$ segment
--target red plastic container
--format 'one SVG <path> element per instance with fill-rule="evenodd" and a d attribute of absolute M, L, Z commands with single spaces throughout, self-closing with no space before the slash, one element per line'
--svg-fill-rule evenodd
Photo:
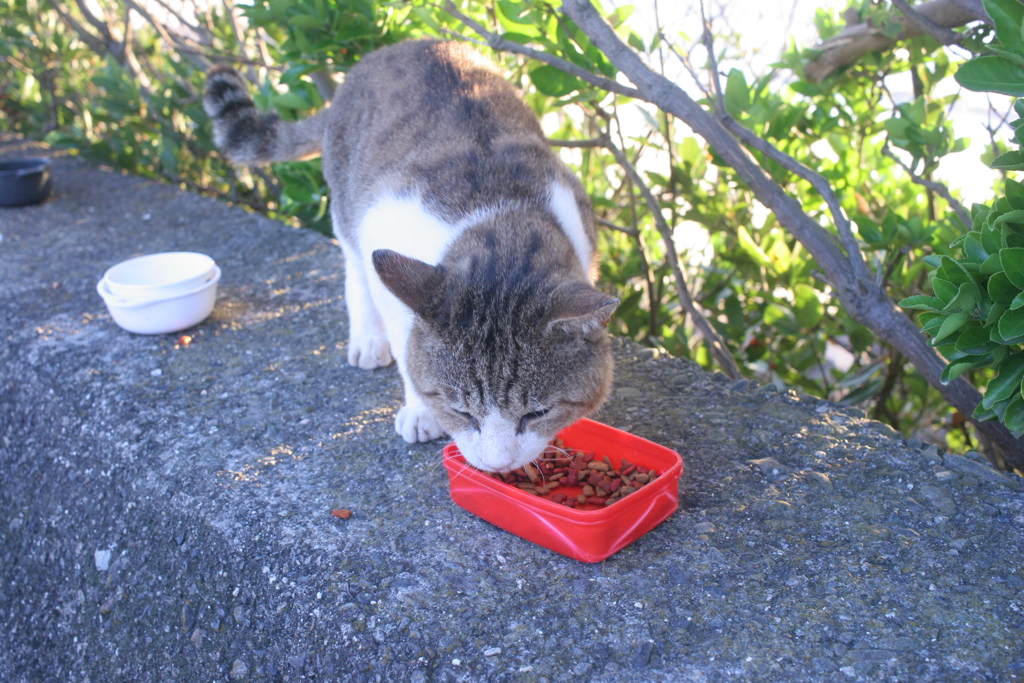
<path fill-rule="evenodd" d="M 646 486 L 609 506 L 590 510 L 569 508 L 497 480 L 468 465 L 453 441 L 443 451 L 443 463 L 449 474 L 451 498 L 457 505 L 503 529 L 551 550 L 584 562 L 602 561 L 655 527 L 678 509 L 678 481 L 682 473 L 683 463 L 679 454 L 667 448 L 598 422 L 582 419 L 559 433 L 567 448 L 591 452 L 608 457 L 616 468 L 624 457 L 632 463 L 657 470 L 661 476 Z M 556 490 L 572 494 L 572 486 Z"/>

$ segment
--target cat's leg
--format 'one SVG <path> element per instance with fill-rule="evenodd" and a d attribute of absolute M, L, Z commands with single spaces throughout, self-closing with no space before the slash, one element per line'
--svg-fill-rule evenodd
<path fill-rule="evenodd" d="M 339 240 L 345 259 L 345 299 L 349 320 L 349 335 L 348 358 L 349 364 L 364 369 L 372 369 L 389 365 L 392 361 L 391 349 L 383 322 L 369 290 L 365 268 L 358 251 L 352 248 L 343 240 Z"/>
<path fill-rule="evenodd" d="M 384 286 L 376 275 L 372 273 L 370 281 L 371 292 L 383 319 L 391 349 L 403 381 L 405 402 L 396 415 L 395 430 L 409 443 L 430 441 L 444 436 L 445 432 L 439 425 L 410 380 L 407 367 L 407 345 L 414 321 L 414 314 L 392 294 Z"/>

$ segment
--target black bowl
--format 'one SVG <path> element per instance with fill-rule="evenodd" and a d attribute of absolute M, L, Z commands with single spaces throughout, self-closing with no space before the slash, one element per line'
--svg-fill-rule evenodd
<path fill-rule="evenodd" d="M 0 207 L 12 207 L 33 204 L 44 200 L 50 195 L 51 185 L 50 160 L 45 158 L 15 158 L 0 161 Z"/>

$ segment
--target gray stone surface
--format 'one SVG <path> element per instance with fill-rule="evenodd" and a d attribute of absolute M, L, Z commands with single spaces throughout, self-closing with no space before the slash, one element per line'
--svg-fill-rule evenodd
<path fill-rule="evenodd" d="M 1018 478 L 980 471 L 976 461 L 908 447 L 889 428 L 834 405 L 704 373 L 694 365 L 620 343 L 615 397 L 597 418 L 679 450 L 686 462 L 679 513 L 602 564 L 582 564 L 505 533 L 451 504 L 438 443 L 408 446 L 392 432 L 401 386 L 394 368 L 366 373 L 346 366 L 340 257 L 331 241 L 201 197 L 66 158 L 56 161 L 54 199 L 40 206 L 0 211 L 0 679 L 12 681 L 1006 681 L 1022 677 L 1024 494 Z M 225 272 L 214 316 L 190 331 L 194 343 L 176 347 L 174 335 L 136 337 L 114 326 L 93 288 L 106 267 L 132 255 L 173 249 L 199 250 L 214 256 Z M 352 509 L 351 520 L 332 518 L 332 508 Z"/>

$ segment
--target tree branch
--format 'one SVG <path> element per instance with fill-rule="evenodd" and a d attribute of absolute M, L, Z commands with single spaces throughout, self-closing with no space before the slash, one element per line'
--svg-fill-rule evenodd
<path fill-rule="evenodd" d="M 621 226 L 613 222 L 596 215 L 594 220 L 601 225 L 612 230 L 626 234 L 634 238 L 639 238 L 639 231 L 631 227 Z"/>
<path fill-rule="evenodd" d="M 832 282 L 835 294 L 853 319 L 869 328 L 882 339 L 900 351 L 947 400 L 965 415 L 970 415 L 981 399 L 981 393 L 961 377 L 947 384 L 941 383 L 941 373 L 947 363 L 928 345 L 924 335 L 905 314 L 896 307 L 881 287 L 872 281 L 857 277 L 850 263 L 826 231 L 806 213 L 797 201 L 791 197 L 754 162 L 719 120 L 699 106 L 691 97 L 672 82 L 650 69 L 634 51 L 624 44 L 588 0 L 564 0 L 563 10 L 606 57 L 636 85 L 645 99 L 680 119 L 711 145 L 726 164 L 732 167 L 766 207 L 773 211 L 776 217 L 808 250 Z M 1024 449 L 1003 424 L 982 421 L 975 426 L 996 444 L 999 454 L 989 454 L 994 463 L 1001 457 L 1012 467 L 1024 466 Z"/>
<path fill-rule="evenodd" d="M 639 92 L 635 89 L 604 77 L 596 75 L 570 62 L 512 41 L 506 40 L 500 35 L 490 31 L 480 24 L 457 9 L 451 0 L 446 0 L 444 4 L 444 11 L 461 21 L 487 40 L 488 46 L 495 50 L 510 52 L 523 55 L 555 67 L 582 80 L 607 91 L 635 98 L 641 97 Z"/>
<path fill-rule="evenodd" d="M 569 148 L 596 148 L 605 146 L 605 141 L 601 138 L 597 138 L 581 140 L 565 140 L 548 138 L 547 143 L 551 146 Z"/>
<path fill-rule="evenodd" d="M 695 325 L 704 339 L 708 344 L 710 351 L 728 376 L 733 379 L 738 379 L 742 376 L 724 341 L 696 305 L 691 295 L 681 268 L 671 229 L 664 217 L 659 202 L 653 193 L 623 150 L 614 145 L 607 135 L 604 139 L 604 146 L 610 151 L 641 193 L 655 222 L 656 227 L 665 244 L 666 257 L 672 269 L 680 301 L 692 317 Z"/>
<path fill-rule="evenodd" d="M 894 154 L 887 141 L 882 148 L 882 153 L 896 162 L 910 177 L 913 182 L 940 195 L 957 214 L 968 229 L 972 224 L 972 218 L 964 206 L 952 196 L 948 188 L 942 183 L 925 179 L 917 174 L 902 160 Z"/>
<path fill-rule="evenodd" d="M 107 51 L 107 45 L 103 38 L 97 37 L 77 21 L 73 16 L 66 12 L 60 5 L 59 0 L 50 0 L 50 5 L 66 25 L 95 53 L 99 55 L 104 55 Z"/>
<path fill-rule="evenodd" d="M 900 40 L 926 34 L 906 16 L 892 17 L 905 28 L 896 38 L 889 37 L 878 27 L 864 23 L 849 26 L 837 35 L 817 45 L 815 49 L 821 53 L 804 66 L 804 77 L 810 82 L 820 82 L 847 66 L 853 64 L 868 52 L 889 50 Z M 937 27 L 948 29 L 961 26 L 978 19 L 974 11 L 965 8 L 953 0 L 930 0 L 915 6 L 912 10 L 915 16 L 925 18 Z"/>
<path fill-rule="evenodd" d="M 961 34 L 939 25 L 913 8 L 904 0 L 890 0 L 919 31 L 930 36 L 942 45 L 960 44 L 963 38 Z"/>

